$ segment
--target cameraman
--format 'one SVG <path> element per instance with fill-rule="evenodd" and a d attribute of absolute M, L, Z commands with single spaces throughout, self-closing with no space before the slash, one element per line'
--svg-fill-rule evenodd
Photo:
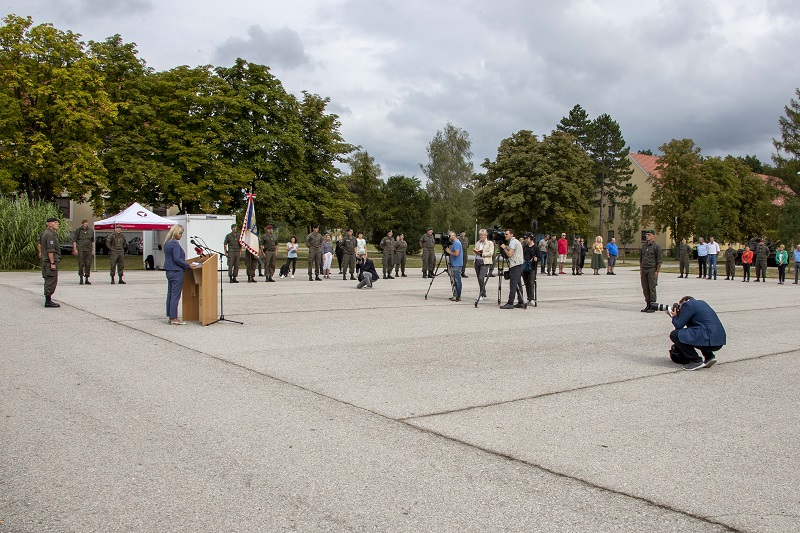
<path fill-rule="evenodd" d="M 486 299 L 486 294 L 485 285 L 488 278 L 489 269 L 493 262 L 494 256 L 494 242 L 486 238 L 488 233 L 486 229 L 479 230 L 479 239 L 473 249 L 475 256 L 475 269 L 478 280 L 480 291 L 479 300 Z"/>
<path fill-rule="evenodd" d="M 672 317 L 672 322 L 675 329 L 670 333 L 670 339 L 674 343 L 670 350 L 671 359 L 676 363 L 681 364 L 685 370 L 696 370 L 702 368 L 707 368 L 715 364 L 716 360 L 713 352 L 720 350 L 726 343 L 726 333 L 716 313 L 705 301 L 697 300 L 690 296 L 684 296 L 679 303 L 667 309 L 667 314 Z M 695 347 L 701 350 L 703 358 L 698 355 Z"/>
<path fill-rule="evenodd" d="M 523 265 L 523 252 L 521 243 L 514 237 L 514 233 L 512 229 L 505 230 L 505 238 L 508 245 L 504 243 L 499 245 L 509 261 L 509 279 L 510 285 L 508 302 L 501 307 L 501 309 L 511 309 L 515 307 L 524 309 L 528 306 L 524 301 L 520 284 Z M 518 303 L 514 306 L 514 299 L 517 295 Z"/>
<path fill-rule="evenodd" d="M 448 233 L 451 245 L 443 249 L 450 256 L 448 269 L 453 281 L 455 289 L 454 294 L 450 299 L 451 301 L 460 302 L 461 300 L 462 283 L 461 278 L 461 271 L 463 264 L 463 251 L 462 246 L 454 231 L 449 231 Z"/>

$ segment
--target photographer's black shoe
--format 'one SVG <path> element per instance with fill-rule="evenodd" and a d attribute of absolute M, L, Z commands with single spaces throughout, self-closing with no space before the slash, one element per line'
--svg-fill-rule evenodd
<path fill-rule="evenodd" d="M 713 357 L 706 360 L 705 360 L 704 364 L 704 368 L 708 368 L 712 366 L 717 362 L 715 357 Z"/>
<path fill-rule="evenodd" d="M 518 303 L 513 307 L 518 308 L 525 309 L 527 308 L 527 304 L 521 302 L 519 303 Z"/>
<path fill-rule="evenodd" d="M 514 305 L 507 303 L 501 306 L 500 305 L 500 309 L 514 309 Z"/>
<path fill-rule="evenodd" d="M 648 312 L 650 309 L 649 305 L 648 305 L 639 312 Z"/>

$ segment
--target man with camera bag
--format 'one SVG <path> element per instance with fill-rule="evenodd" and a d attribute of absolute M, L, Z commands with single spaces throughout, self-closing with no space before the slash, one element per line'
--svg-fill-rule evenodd
<path fill-rule="evenodd" d="M 505 230 L 505 238 L 508 245 L 504 243 L 500 246 L 509 261 L 509 283 L 510 285 L 508 302 L 499 308 L 503 309 L 511 309 L 516 307 L 526 309 L 527 305 L 524 301 L 520 284 L 524 259 L 522 247 L 521 243 L 514 237 L 514 233 L 512 229 Z M 518 303 L 514 305 L 515 296 L 517 297 Z"/>
<path fill-rule="evenodd" d="M 670 350 L 670 357 L 675 363 L 683 365 L 684 370 L 695 370 L 712 366 L 716 363 L 714 352 L 720 350 L 726 343 L 726 332 L 714 310 L 705 301 L 697 300 L 690 296 L 684 296 L 679 303 L 667 308 L 666 312 L 671 317 L 674 328 L 670 335 L 673 345 Z M 703 355 L 702 359 L 698 354 L 695 348 L 699 349 Z"/>

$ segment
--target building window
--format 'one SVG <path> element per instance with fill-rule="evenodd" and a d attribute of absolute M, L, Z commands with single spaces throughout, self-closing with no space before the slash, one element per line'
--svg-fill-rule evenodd
<path fill-rule="evenodd" d="M 642 230 L 641 233 L 641 242 L 645 242 L 646 240 L 646 230 Z"/>
<path fill-rule="evenodd" d="M 646 204 L 641 206 L 641 218 L 642 224 L 646 224 L 649 223 L 650 217 L 649 211 L 650 209 L 650 204 Z"/>
<path fill-rule="evenodd" d="M 71 202 L 69 198 L 56 198 L 55 203 L 60 210 L 61 210 L 64 215 L 65 219 L 72 220 L 71 211 Z"/>
<path fill-rule="evenodd" d="M 165 217 L 167 216 L 167 209 L 166 207 L 162 207 L 158 206 L 160 207 L 154 207 L 153 212 L 154 214 L 158 216 Z"/>
<path fill-rule="evenodd" d="M 615 217 L 615 206 L 613 203 L 608 206 L 608 221 L 614 221 Z"/>
<path fill-rule="evenodd" d="M 615 232 L 613 230 L 609 230 L 608 233 L 607 238 L 607 242 L 610 242 L 612 238 L 616 237 L 615 236 Z"/>

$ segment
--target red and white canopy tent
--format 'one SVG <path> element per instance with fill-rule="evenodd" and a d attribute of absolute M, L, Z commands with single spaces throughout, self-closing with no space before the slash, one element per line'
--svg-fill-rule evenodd
<path fill-rule="evenodd" d="M 142 206 L 137 202 L 135 202 L 120 213 L 106 219 L 94 222 L 93 227 L 95 231 L 113 231 L 115 226 L 119 225 L 123 231 L 143 231 L 154 230 L 156 231 L 167 230 L 177 223 L 176 222 L 155 214 Z M 94 256 L 94 269 L 96 272 L 96 253 Z"/>

